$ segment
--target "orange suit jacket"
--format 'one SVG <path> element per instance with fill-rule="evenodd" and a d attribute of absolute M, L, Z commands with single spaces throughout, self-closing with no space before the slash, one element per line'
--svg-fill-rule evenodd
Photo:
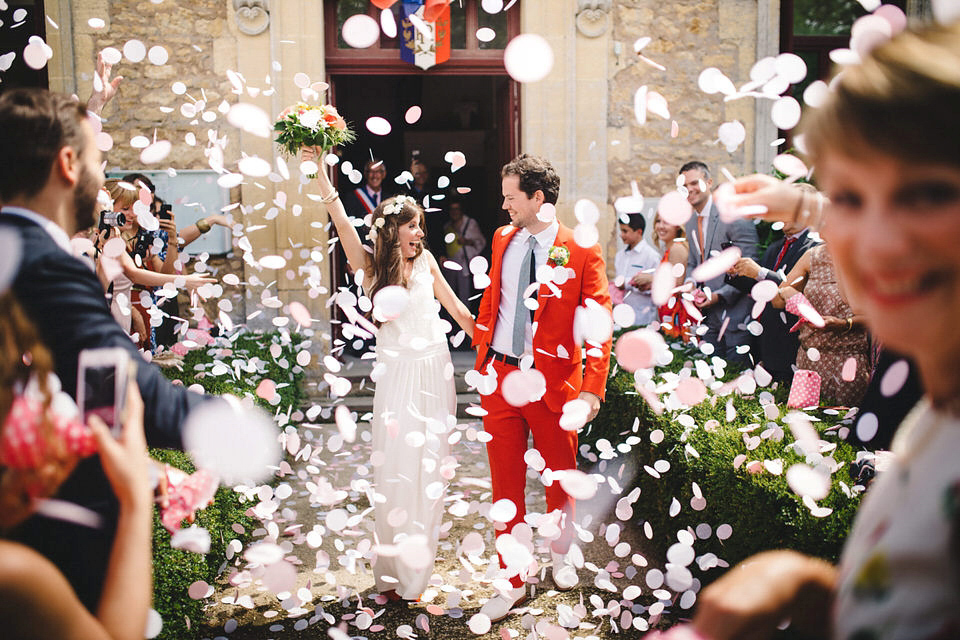
<path fill-rule="evenodd" d="M 535 331 L 533 341 L 534 367 L 544 375 L 547 389 L 543 399 L 551 411 L 560 412 L 564 403 L 577 397 L 582 390 L 604 398 L 609 365 L 611 338 L 599 346 L 602 355 L 588 355 L 584 366 L 580 345 L 574 341 L 574 318 L 576 310 L 588 297 L 610 310 L 611 304 L 605 265 L 599 244 L 586 249 L 577 245 L 569 228 L 560 223 L 554 246 L 565 246 L 571 255 L 566 267 L 573 270 L 573 275 L 561 285 L 556 285 L 560 292 L 558 297 L 546 284 L 541 284 L 538 293 L 539 308 L 534 312 Z M 504 252 L 517 229 L 508 225 L 496 230 L 492 243 L 490 284 L 483 293 L 476 322 L 473 344 L 477 351 L 476 369 L 482 372 L 492 340 L 500 301 L 502 260 Z M 588 346 L 588 350 L 595 354 L 597 348 Z"/>

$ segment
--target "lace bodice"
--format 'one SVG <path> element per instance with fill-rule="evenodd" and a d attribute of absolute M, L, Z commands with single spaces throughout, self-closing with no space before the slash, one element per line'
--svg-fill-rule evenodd
<path fill-rule="evenodd" d="M 445 343 L 445 323 L 439 317 L 440 304 L 435 298 L 433 290 L 433 280 L 428 254 L 424 252 L 415 259 L 412 272 L 408 284 L 409 300 L 403 312 L 396 318 L 381 325 L 377 337 L 377 348 L 404 351 L 410 350 L 421 352 L 427 347 Z"/>

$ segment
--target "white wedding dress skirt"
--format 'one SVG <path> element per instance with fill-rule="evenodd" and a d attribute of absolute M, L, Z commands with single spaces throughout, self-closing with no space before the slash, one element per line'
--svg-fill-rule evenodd
<path fill-rule="evenodd" d="M 374 467 L 375 531 L 378 548 L 372 567 L 379 592 L 394 590 L 404 599 L 417 599 L 425 590 L 433 571 L 447 482 L 440 473 L 445 464 L 453 468 L 449 453 L 448 434 L 455 425 L 456 399 L 452 365 L 438 303 L 434 297 L 428 257 L 423 254 L 416 259 L 408 288 L 409 300 L 401 315 L 379 327 L 377 338 L 377 363 L 373 377 L 376 385 L 372 422 L 373 444 L 371 463 Z"/>

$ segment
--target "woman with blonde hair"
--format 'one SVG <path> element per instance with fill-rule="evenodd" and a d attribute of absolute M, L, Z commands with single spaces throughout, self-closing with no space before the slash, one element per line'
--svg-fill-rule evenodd
<path fill-rule="evenodd" d="M 110 238 L 119 238 L 124 241 L 126 250 L 113 252 L 108 255 L 101 255 L 97 262 L 97 273 L 105 289 L 111 292 L 111 311 L 119 324 L 129 333 L 133 330 L 143 340 L 149 337 L 146 318 L 138 312 L 142 307 L 132 305 L 133 286 L 154 287 L 180 283 L 189 290 L 193 290 L 207 283 L 215 283 L 215 279 L 195 274 L 180 275 L 171 271 L 166 273 L 167 263 L 171 258 L 175 261 L 177 256 L 175 227 L 171 236 L 172 240 L 166 254 L 154 255 L 155 248 L 151 245 L 149 253 L 144 253 L 145 259 L 141 257 L 142 267 L 135 262 L 136 245 L 140 236 L 134 205 L 138 198 L 136 189 L 128 183 L 118 180 L 108 180 L 104 187 L 113 202 L 113 212 L 125 215 L 124 224 L 102 233 L 97 241 L 102 252 Z"/>
<path fill-rule="evenodd" d="M 901 33 L 867 53 L 860 64 L 845 67 L 824 104 L 811 112 L 804 124 L 805 143 L 824 194 L 807 195 L 769 177 L 753 176 L 736 181 L 729 208 L 763 205 L 768 219 L 818 222 L 822 215 L 824 236 L 849 300 L 861 310 L 871 333 L 887 346 L 914 359 L 927 394 L 901 424 L 892 445 L 893 459 L 866 494 L 842 553 L 839 567 L 790 551 L 767 552 L 746 560 L 702 592 L 693 627 L 703 638 L 769 638 L 782 620 L 815 636 L 841 639 L 960 638 L 960 507 L 960 366 L 960 334 L 955 326 L 960 313 L 960 148 L 960 23 Z"/>
<path fill-rule="evenodd" d="M 390 599 L 416 600 L 425 589 L 435 562 L 447 472 L 456 462 L 448 453 L 447 433 L 456 423 L 456 398 L 445 324 L 438 315 L 441 304 L 469 336 L 473 335 L 474 319 L 444 278 L 433 255 L 424 247 L 423 210 L 412 197 L 401 195 L 383 200 L 367 219 L 374 248 L 368 253 L 326 174 L 321 170 L 317 177 L 323 203 L 334 224 L 351 269 L 362 276 L 363 287 L 372 303 L 372 316 L 378 324 L 376 339 L 377 364 L 371 377 L 376 383 L 372 423 L 374 480 L 377 499 L 373 500 L 377 543 L 373 565 L 376 587 Z M 316 158 L 314 149 L 302 150 L 305 161 Z"/>
<path fill-rule="evenodd" d="M 683 226 L 671 224 L 663 219 L 658 210 L 655 214 L 653 223 L 654 235 L 654 245 L 662 254 L 661 264 L 668 263 L 672 266 L 672 273 L 675 279 L 675 287 L 679 287 L 684 282 L 689 251 Z M 687 328 L 691 322 L 689 315 L 681 300 L 679 292 L 671 294 L 669 301 L 658 308 L 658 315 L 660 319 L 661 329 L 665 335 L 672 337 L 681 337 L 686 341 L 688 337 L 688 332 Z"/>

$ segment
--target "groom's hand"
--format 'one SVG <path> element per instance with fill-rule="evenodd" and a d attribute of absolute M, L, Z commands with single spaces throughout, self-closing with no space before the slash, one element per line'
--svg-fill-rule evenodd
<path fill-rule="evenodd" d="M 583 391 L 579 393 L 579 399 L 586 401 L 590 407 L 590 413 L 586 421 L 589 422 L 593 420 L 599 412 L 601 401 L 598 396 L 590 392 Z"/>

